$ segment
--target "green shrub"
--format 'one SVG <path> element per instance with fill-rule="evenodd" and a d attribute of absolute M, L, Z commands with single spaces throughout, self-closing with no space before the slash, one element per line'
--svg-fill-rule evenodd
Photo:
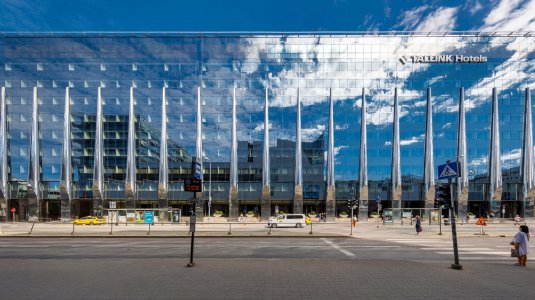
<path fill-rule="evenodd" d="M 341 215 L 347 215 L 349 214 L 345 211 L 341 211 L 340 214 Z"/>
<path fill-rule="evenodd" d="M 316 215 L 317 213 L 315 211 L 311 211 L 307 214 L 312 215 Z"/>

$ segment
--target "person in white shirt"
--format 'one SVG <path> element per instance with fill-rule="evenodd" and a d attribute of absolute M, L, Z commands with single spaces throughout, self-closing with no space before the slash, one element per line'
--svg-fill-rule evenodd
<path fill-rule="evenodd" d="M 519 229 L 520 229 L 518 233 L 515 236 L 513 240 L 515 249 L 519 250 L 518 251 L 518 258 L 517 256 L 518 261 L 517 265 L 521 266 L 526 267 L 527 261 L 527 256 L 529 252 L 529 230 L 528 226 L 524 225 L 521 225 Z"/>

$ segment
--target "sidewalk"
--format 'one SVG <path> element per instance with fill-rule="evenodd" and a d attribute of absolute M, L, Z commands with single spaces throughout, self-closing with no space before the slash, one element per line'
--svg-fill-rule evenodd
<path fill-rule="evenodd" d="M 190 226 L 185 223 L 157 223 L 150 226 L 146 224 L 92 225 L 75 225 L 68 223 L 51 222 L 47 223 L 39 223 L 15 222 L 15 223 L 0 223 L 0 237 L 189 237 Z M 314 222 L 310 225 L 303 228 L 268 228 L 265 223 L 256 222 L 248 223 L 231 222 L 227 223 L 197 223 L 195 236 L 227 237 L 349 237 L 351 230 L 349 221 L 320 223 Z M 402 225 L 398 224 L 384 225 L 377 222 L 359 223 L 353 229 L 352 237 L 371 239 L 390 237 L 405 237 L 416 236 L 414 228 L 410 223 Z M 512 221 L 502 223 L 489 223 L 483 229 L 485 235 L 480 235 L 481 226 L 473 224 L 457 224 L 457 231 L 458 237 L 512 237 L 519 230 Z M 438 224 L 429 225 L 423 224 L 424 231 L 419 235 L 428 238 L 442 238 L 451 237 L 451 226 L 442 225 L 442 235 L 439 235 L 440 229 Z M 528 226 L 535 226 L 532 221 Z"/>

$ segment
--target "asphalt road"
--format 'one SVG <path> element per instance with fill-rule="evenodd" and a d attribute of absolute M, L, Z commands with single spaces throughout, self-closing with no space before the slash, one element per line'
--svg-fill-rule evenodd
<path fill-rule="evenodd" d="M 535 265 L 524 268 L 513 266 L 514 259 L 509 258 L 508 238 L 477 237 L 460 239 L 461 264 L 465 267 L 461 272 L 447 268 L 453 261 L 450 241 L 446 239 L 431 239 L 420 236 L 391 238 L 380 241 L 352 238 L 201 238 L 196 241 L 195 254 L 196 267 L 186 268 L 189 255 L 189 239 L 121 238 L 108 239 L 70 238 L 0 239 L 0 281 L 3 285 L 0 299 L 85 299 L 97 297 L 101 299 L 344 299 L 352 298 L 415 299 L 449 299 L 453 298 L 500 299 L 513 296 L 517 299 L 531 299 L 534 292 Z"/>

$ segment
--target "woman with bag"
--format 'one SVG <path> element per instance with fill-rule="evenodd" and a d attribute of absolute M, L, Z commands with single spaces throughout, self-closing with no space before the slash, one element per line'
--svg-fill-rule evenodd
<path fill-rule="evenodd" d="M 415 219 L 416 219 L 416 223 L 415 227 L 417 235 L 421 232 L 422 232 L 422 229 L 421 220 L 418 214 Z"/>
<path fill-rule="evenodd" d="M 517 258 L 518 262 L 516 265 L 526 267 L 527 261 L 527 255 L 529 252 L 529 228 L 525 225 L 521 225 L 518 232 L 515 236 L 513 240 L 513 244 L 516 251 Z"/>

